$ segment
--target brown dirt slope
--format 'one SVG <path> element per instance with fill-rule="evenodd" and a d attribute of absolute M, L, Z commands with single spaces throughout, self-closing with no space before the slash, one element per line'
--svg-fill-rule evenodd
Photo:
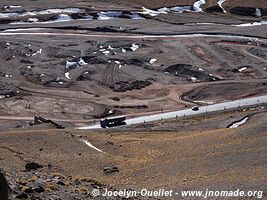
<path fill-rule="evenodd" d="M 50 163 L 52 167 L 49 170 L 69 175 L 81 177 L 87 177 L 118 188 L 158 188 L 162 187 L 179 190 L 184 189 L 220 189 L 266 190 L 266 159 L 266 147 L 267 129 L 266 120 L 262 122 L 251 125 L 247 125 L 237 129 L 223 129 L 214 131 L 184 132 L 168 133 L 170 132 L 150 133 L 105 133 L 83 132 L 71 130 L 58 131 L 54 130 L 48 131 L 32 131 L 6 132 L 1 133 L 0 146 L 0 152 L 3 157 L 0 161 L 0 165 L 6 170 L 23 170 L 25 161 L 34 161 L 46 166 Z M 120 172 L 109 175 L 103 174 L 103 167 L 113 165 L 118 167 Z M 95 146 L 106 153 L 102 153 L 97 151 L 84 144 L 80 139 L 85 139 L 91 142 Z"/>

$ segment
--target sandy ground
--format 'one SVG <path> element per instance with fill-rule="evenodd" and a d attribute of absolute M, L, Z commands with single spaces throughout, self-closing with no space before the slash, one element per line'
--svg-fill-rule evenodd
<path fill-rule="evenodd" d="M 0 146 L 2 157 L 0 161 L 2 167 L 7 171 L 11 169 L 19 172 L 23 170 L 25 162 L 34 161 L 44 166 L 53 165 L 49 170 L 45 167 L 42 171 L 57 172 L 67 176 L 80 177 L 86 177 L 117 188 L 128 188 L 137 189 L 146 188 L 155 189 L 163 187 L 167 189 L 173 189 L 178 191 L 184 189 L 208 189 L 221 190 L 236 189 L 249 190 L 253 189 L 266 191 L 266 168 L 265 164 L 266 154 L 266 113 L 254 115 L 242 128 L 232 129 L 221 128 L 208 131 L 186 131 L 187 119 L 178 123 L 184 124 L 174 132 L 157 132 L 119 133 L 111 131 L 99 133 L 70 130 L 62 131 L 51 130 L 37 131 L 14 131 L 1 133 Z M 206 120 L 211 121 L 206 124 L 222 124 L 221 120 L 230 116 L 221 115 L 216 118 L 197 119 L 191 126 L 196 127 Z M 111 175 L 103 175 L 103 168 L 110 165 L 119 167 L 119 172 Z M 237 113 L 232 113 L 232 121 L 252 113 L 249 111 L 241 115 Z M 81 139 L 88 141 L 104 153 L 99 152 L 85 145 Z M 225 124 L 230 123 L 229 119 Z M 256 120 L 260 117 L 261 121 Z"/>

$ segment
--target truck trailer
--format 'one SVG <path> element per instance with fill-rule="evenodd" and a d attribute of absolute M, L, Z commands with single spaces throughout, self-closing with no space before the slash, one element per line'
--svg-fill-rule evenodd
<path fill-rule="evenodd" d="M 119 126 L 124 125 L 126 124 L 125 119 L 126 121 L 126 117 L 124 116 L 115 116 L 117 117 L 113 117 L 102 119 L 100 120 L 100 124 L 102 128 L 106 128 Z"/>

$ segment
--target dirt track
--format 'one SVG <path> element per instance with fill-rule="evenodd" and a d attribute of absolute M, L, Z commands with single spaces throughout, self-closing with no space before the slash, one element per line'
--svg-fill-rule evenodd
<path fill-rule="evenodd" d="M 239 37 L 228 39 L 229 43 L 225 43 L 220 44 L 220 40 L 227 40 L 227 37 L 209 36 L 197 38 L 196 36 L 191 36 L 198 39 L 199 48 L 195 48 L 196 44 L 184 36 L 178 36 L 169 38 L 153 36 L 138 42 L 138 49 L 133 52 L 130 47 L 134 44 L 129 40 L 134 39 L 141 39 L 141 37 L 133 35 L 102 34 L 106 41 L 100 44 L 101 35 L 66 32 L 39 33 L 33 32 L 34 42 L 38 41 L 41 35 L 48 37 L 49 33 L 54 39 L 59 39 L 66 46 L 64 42 L 67 38 L 59 36 L 64 35 L 69 38 L 80 37 L 96 37 L 90 43 L 98 43 L 98 50 L 93 46 L 96 57 L 83 57 L 86 63 L 84 66 L 79 66 L 69 70 L 71 79 L 61 78 L 57 81 L 51 82 L 55 72 L 60 78 L 62 71 L 62 61 L 57 63 L 53 61 L 52 65 L 56 65 L 59 72 L 45 71 L 40 67 L 38 63 L 31 65 L 35 68 L 26 69 L 27 76 L 23 77 L 24 74 L 14 71 L 13 74 L 22 83 L 16 84 L 21 93 L 28 102 L 37 102 L 41 96 L 43 101 L 48 101 L 41 104 L 48 105 L 51 98 L 58 102 L 55 109 L 49 111 L 50 114 L 37 106 L 29 108 L 26 107 L 24 112 L 20 105 L 20 101 L 16 100 L 11 104 L 6 101 L 7 114 L 11 117 L 13 111 L 8 107 L 12 105 L 14 109 L 19 109 L 13 105 L 20 107 L 20 119 L 30 119 L 35 114 L 54 119 L 58 121 L 72 123 L 82 123 L 93 122 L 94 117 L 107 116 L 109 111 L 130 116 L 137 116 L 146 113 L 155 113 L 163 110 L 167 111 L 176 110 L 192 104 L 180 98 L 183 94 L 201 85 L 205 88 L 214 83 L 220 84 L 244 82 L 259 82 L 264 80 L 259 78 L 264 78 L 266 73 L 262 67 L 266 65 L 265 59 L 247 52 L 247 48 L 255 48 L 265 52 L 265 47 L 257 46 L 257 44 L 236 44 L 239 40 Z M 112 93 L 108 87 L 120 81 L 142 80 L 153 77 L 152 81 L 152 85 L 141 90 Z M 178 70 L 173 77 L 161 71 L 167 66 L 177 62 L 190 64 L 195 67 L 194 71 L 186 71 L 187 69 Z M 42 61 L 49 62 L 49 51 L 46 50 L 39 55 Z M 16 40 L 17 34 L 26 38 L 26 43 L 32 43 L 29 35 L 18 32 L 12 37 Z M 84 43 L 80 42 L 77 47 L 70 51 L 74 53 L 81 51 L 88 51 L 83 49 Z M 216 82 L 210 81 L 206 82 L 211 74 L 217 78 L 226 80 Z M 241 73 L 237 72 L 243 66 L 249 66 L 249 72 Z M 101 52 L 108 48 L 115 55 L 103 55 Z M 118 64 L 112 63 L 108 64 L 109 59 L 121 61 L 121 70 Z M 199 79 L 196 83 L 188 84 L 194 76 Z M 148 107 L 142 110 L 131 109 L 143 105 Z M 154 64 L 148 64 L 153 57 L 159 60 Z M 235 64 L 239 58 L 235 56 L 243 56 L 242 63 Z M 210 63 L 207 60 L 211 51 L 213 62 Z M 48 42 L 47 48 L 39 46 L 34 48 L 52 49 Z M 35 78 L 37 70 L 40 77 L 44 75 L 45 79 L 39 78 Z M 79 103 L 80 107 L 79 111 L 77 112 L 74 105 Z M 112 100 L 115 94 L 119 98 L 119 102 Z M 166 60 L 164 52 L 168 52 L 168 55 L 171 59 Z M 242 96 L 252 95 L 246 93 L 244 89 L 239 91 L 244 93 Z M 228 49 L 236 54 L 229 57 Z M 65 50 L 61 50 L 68 56 L 69 49 Z M 119 38 L 122 39 L 118 44 L 113 43 Z M 140 71 L 134 70 L 133 65 L 141 69 Z M 12 62 L 6 62 L 9 64 L 19 61 L 15 58 Z M 121 52 L 123 48 L 127 49 L 126 53 Z M 17 45 L 11 43 L 11 48 L 15 47 Z M 118 109 L 118 105 L 125 108 L 123 109 Z M 259 40 L 263 45 L 265 40 Z M 151 54 L 148 58 L 142 56 Z M 31 81 L 24 82 L 25 78 Z M 154 42 L 150 39 L 158 39 Z M 116 57 L 120 53 L 122 57 Z M 27 97 L 27 95 L 33 95 L 33 97 Z M 63 53 L 60 57 L 65 58 Z M 253 95 L 262 94 L 261 92 L 257 93 Z M 9 35 L 14 33 L 3 33 Z M 9 40 L 11 36 L 9 37 L 4 40 Z M 244 43 L 245 37 L 241 40 Z M 44 84 L 41 82 L 50 81 Z M 49 84 L 52 89 L 46 86 Z M 257 66 L 252 64 L 257 62 Z M 36 72 L 31 69 L 37 69 Z M 175 75 L 181 73 L 178 77 Z M 207 58 L 203 59 L 207 54 Z M 224 63 L 232 63 L 227 65 Z M 79 79 L 83 79 L 80 83 Z M 234 41 L 233 46 L 231 41 Z M 84 103 L 84 108 L 81 107 Z M 250 78 L 252 75 L 254 79 Z"/>

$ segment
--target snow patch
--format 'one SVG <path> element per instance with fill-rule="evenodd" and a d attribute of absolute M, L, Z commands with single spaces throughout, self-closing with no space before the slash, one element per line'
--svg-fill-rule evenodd
<path fill-rule="evenodd" d="M 241 72 L 245 71 L 247 68 L 248 67 L 244 67 L 242 68 L 241 68 L 237 71 Z"/>
<path fill-rule="evenodd" d="M 131 47 L 130 47 L 132 51 L 136 51 L 139 47 L 139 45 L 134 44 L 133 43 Z"/>
<path fill-rule="evenodd" d="M 108 44 L 108 49 L 113 50 L 115 49 L 109 45 Z"/>
<path fill-rule="evenodd" d="M 84 58 L 80 58 L 79 62 L 77 63 L 81 66 L 89 64 L 87 63 L 82 59 Z"/>
<path fill-rule="evenodd" d="M 68 80 L 69 78 L 70 80 L 70 78 L 69 74 L 71 73 L 67 72 L 66 71 L 65 76 Z"/>
<path fill-rule="evenodd" d="M 197 82 L 198 81 L 196 77 L 191 77 L 192 82 Z"/>
<path fill-rule="evenodd" d="M 8 74 L 5 74 L 4 77 L 8 78 L 12 78 L 12 75 Z"/>
<path fill-rule="evenodd" d="M 152 65 L 158 60 L 154 58 L 153 58 L 148 62 Z"/>
<path fill-rule="evenodd" d="M 238 122 L 232 124 L 229 128 L 236 128 L 246 123 L 249 118 L 247 117 L 243 119 Z"/>
<path fill-rule="evenodd" d="M 255 16 L 260 17 L 262 16 L 261 10 L 258 8 L 256 8 L 255 15 Z"/>
<path fill-rule="evenodd" d="M 103 151 L 96 147 L 92 145 L 89 141 L 82 139 L 83 140 L 79 140 L 81 141 L 85 143 L 85 144 L 91 148 L 92 148 L 97 151 L 103 153 L 105 153 Z"/>
<path fill-rule="evenodd" d="M 73 66 L 77 64 L 76 62 L 71 62 L 67 60 L 66 63 L 65 67 L 67 68 L 65 69 L 68 69 Z"/>
<path fill-rule="evenodd" d="M 106 55 L 107 55 L 111 52 L 107 50 L 102 52 L 102 53 Z"/>
<path fill-rule="evenodd" d="M 40 15 L 57 14 L 67 14 L 80 13 L 84 10 L 77 8 L 67 8 L 63 9 L 49 9 L 37 11 L 33 11 L 21 13 L 15 13 L 17 12 L 9 13 L 0 13 L 0 18 L 18 17 L 33 16 Z"/>
<path fill-rule="evenodd" d="M 170 11 L 182 13 L 185 12 L 192 12 L 192 7 L 190 6 L 175 6 L 177 7 L 173 7 L 169 9 Z"/>
<path fill-rule="evenodd" d="M 249 27 L 256 26 L 267 25 L 267 21 L 262 21 L 258 22 L 248 23 L 243 24 L 233 25 L 231 26 L 242 27 Z"/>
<path fill-rule="evenodd" d="M 106 12 L 102 12 L 98 13 L 98 20 L 107 20 L 116 18 L 122 15 L 122 12 L 118 11 L 108 11 Z"/>
<path fill-rule="evenodd" d="M 220 0 L 217 2 L 220 7 L 222 8 L 224 13 L 227 13 L 223 6 L 221 5 L 227 0 Z"/>
<path fill-rule="evenodd" d="M 149 15 L 153 17 L 158 15 L 161 14 L 169 14 L 167 12 L 159 9 L 158 11 L 148 9 L 144 7 L 142 7 L 142 12 L 139 13 L 146 15 Z"/>
<path fill-rule="evenodd" d="M 200 7 L 206 3 L 206 1 L 204 0 L 200 0 L 196 2 L 193 4 L 193 6 L 195 11 L 198 12 L 203 12 L 202 8 Z"/>
<path fill-rule="evenodd" d="M 31 56 L 36 56 L 37 54 L 41 54 L 42 53 L 42 49 L 38 50 L 35 54 L 34 52 Z"/>
<path fill-rule="evenodd" d="M 2 99 L 10 97 L 10 95 L 0 95 L 0 99 Z"/>

